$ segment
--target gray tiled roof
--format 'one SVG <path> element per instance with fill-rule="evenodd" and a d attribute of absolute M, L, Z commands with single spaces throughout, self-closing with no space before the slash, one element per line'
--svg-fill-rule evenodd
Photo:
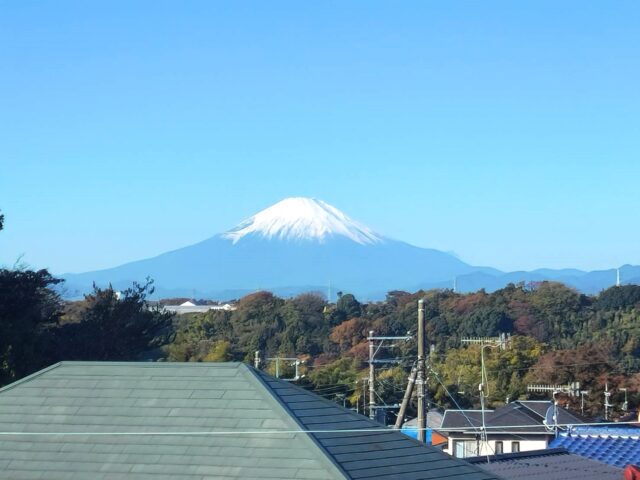
<path fill-rule="evenodd" d="M 474 457 L 466 460 L 479 466 L 489 472 L 500 475 L 506 479 L 549 480 L 620 480 L 622 476 L 622 469 L 618 468 L 580 456 L 572 454 L 564 449 L 550 449 L 491 456 L 488 463 L 486 457 Z"/>
<path fill-rule="evenodd" d="M 342 470 L 347 478 L 358 479 L 365 478 L 388 479 L 392 478 L 413 479 L 468 479 L 495 478 L 464 462 L 391 429 L 387 429 L 363 416 L 343 408 L 332 402 L 293 385 L 280 382 L 262 372 L 258 372 L 259 377 L 273 390 L 279 400 L 304 429 L 320 432 L 310 435 L 317 443 Z M 332 432 L 347 429 L 359 430 L 355 432 Z"/>
<path fill-rule="evenodd" d="M 554 405 L 549 401 L 515 401 L 493 410 L 485 410 L 485 424 L 490 428 L 489 433 L 496 434 L 514 432 L 549 435 L 550 433 L 543 423 L 547 409 Z M 482 412 L 477 410 L 446 410 L 441 427 L 442 431 L 452 431 L 463 429 L 475 433 L 482 424 Z M 578 424 L 584 423 L 582 419 L 563 408 L 558 408 L 559 425 L 571 423 Z"/>
<path fill-rule="evenodd" d="M 0 478 L 60 479 L 176 479 L 191 480 L 209 478 L 227 479 L 276 478 L 285 479 L 400 478 L 420 478 L 494 478 L 475 467 L 443 455 L 396 432 L 307 434 L 299 430 L 371 429 L 379 426 L 320 397 L 237 363 L 104 363 L 62 362 L 0 390 L 0 432 L 14 432 L 0 435 Z M 212 436 L 211 432 L 229 432 Z"/>

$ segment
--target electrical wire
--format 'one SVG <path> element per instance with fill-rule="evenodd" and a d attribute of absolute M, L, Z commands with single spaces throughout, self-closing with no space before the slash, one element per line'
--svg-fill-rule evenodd
<path fill-rule="evenodd" d="M 396 430 L 388 427 L 372 428 L 341 429 L 289 430 L 260 430 L 238 431 L 233 430 L 225 431 L 186 431 L 128 432 L 124 431 L 118 432 L 30 432 L 0 431 L 0 436 L 217 436 L 240 435 L 272 435 L 305 434 L 378 433 L 388 433 Z M 562 427 L 575 427 L 579 428 L 593 426 L 610 426 L 631 425 L 638 426 L 638 421 L 632 422 L 597 422 L 577 424 L 573 423 L 557 424 Z M 488 429 L 541 428 L 537 425 L 525 425 L 487 426 Z M 450 431 L 468 431 L 466 428 L 441 428 L 435 430 Z M 635 437 L 640 435 L 640 428 L 637 435 L 629 435 Z"/>

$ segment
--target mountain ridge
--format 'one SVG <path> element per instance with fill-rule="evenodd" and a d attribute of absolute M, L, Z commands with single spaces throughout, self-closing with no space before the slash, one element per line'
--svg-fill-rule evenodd
<path fill-rule="evenodd" d="M 101 287 L 109 283 L 119 290 L 148 277 L 154 278 L 157 297 L 169 292 L 171 296 L 190 295 L 206 298 L 226 299 L 261 289 L 290 294 L 327 288 L 331 284 L 336 292 L 339 288 L 369 299 L 382 299 L 387 291 L 456 287 L 460 291 L 471 291 L 483 288 L 491 292 L 511 283 L 551 280 L 561 281 L 586 293 L 595 293 L 615 283 L 615 270 L 589 272 L 573 269 L 539 269 L 529 272 L 504 272 L 490 267 L 472 266 L 451 254 L 432 249 L 419 247 L 380 235 L 322 200 L 293 197 L 281 201 L 244 220 L 232 229 L 192 245 L 172 250 L 156 256 L 97 271 L 75 274 L 65 274 L 67 296 L 74 298 L 90 291 L 94 282 Z M 620 269 L 624 279 L 640 278 L 640 267 L 625 266 Z"/>

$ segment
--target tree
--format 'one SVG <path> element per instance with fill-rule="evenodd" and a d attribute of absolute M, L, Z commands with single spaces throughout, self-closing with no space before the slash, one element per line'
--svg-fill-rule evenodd
<path fill-rule="evenodd" d="M 44 337 L 48 327 L 57 323 L 62 313 L 62 302 L 54 287 L 63 281 L 56 279 L 45 269 L 36 271 L 25 269 L 2 269 L 0 271 L 0 386 L 12 382 L 41 368 L 46 364 L 46 359 L 42 352 L 42 347 L 45 342 Z M 4 226 L 4 215 L 0 213 L 0 231 Z"/>
<path fill-rule="evenodd" d="M 600 293 L 595 303 L 597 308 L 606 310 L 621 309 L 632 307 L 640 304 L 640 286 L 636 285 L 626 285 L 620 286 L 612 287 Z"/>
<path fill-rule="evenodd" d="M 283 328 L 283 320 L 281 314 L 281 308 L 285 301 L 268 292 L 262 291 L 247 296 L 241 299 L 230 320 L 233 334 L 238 350 L 244 352 L 247 360 L 252 359 L 255 350 L 277 350 L 278 340 L 276 334 Z"/>
<path fill-rule="evenodd" d="M 343 294 L 338 300 L 336 304 L 336 310 L 344 315 L 345 319 L 356 317 L 361 315 L 362 309 L 361 305 L 356 299 L 354 295 L 350 294 Z"/>
<path fill-rule="evenodd" d="M 79 322 L 63 324 L 57 333 L 57 354 L 66 359 L 87 360 L 133 360 L 138 359 L 167 343 L 171 336 L 173 315 L 157 309 L 149 308 L 145 298 L 153 292 L 152 281 L 148 279 L 144 284 L 133 283 L 131 287 L 118 294 L 111 286 L 103 289 L 94 285 L 93 293 L 85 297 L 86 309 L 81 312 Z"/>
<path fill-rule="evenodd" d="M 62 313 L 63 306 L 60 298 L 53 288 L 63 281 L 56 279 L 46 270 L 37 271 L 20 269 L 14 270 L 0 269 L 0 385 L 14 381 L 45 366 L 46 358 L 42 353 L 42 347 L 45 342 L 44 337 L 51 326 L 56 325 Z"/>
<path fill-rule="evenodd" d="M 230 341 L 222 340 L 214 343 L 213 347 L 209 353 L 205 356 L 204 361 L 209 362 L 224 362 L 232 360 L 232 353 Z"/>

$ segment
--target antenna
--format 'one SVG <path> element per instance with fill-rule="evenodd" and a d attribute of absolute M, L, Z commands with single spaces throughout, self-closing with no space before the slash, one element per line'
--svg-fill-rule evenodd
<path fill-rule="evenodd" d="M 620 287 L 621 285 L 621 279 L 620 272 L 620 268 L 617 268 L 616 271 L 616 287 Z"/>
<path fill-rule="evenodd" d="M 527 392 L 541 393 L 546 392 L 553 392 L 554 400 L 557 393 L 565 393 L 572 397 L 578 396 L 580 393 L 580 382 L 574 382 L 564 385 L 533 384 L 527 385 Z"/>
<path fill-rule="evenodd" d="M 464 337 L 459 341 L 463 344 L 479 344 L 483 346 L 485 345 L 498 346 L 504 351 L 507 347 L 511 339 L 510 334 L 506 334 L 501 332 L 499 336 L 495 337 Z"/>
<path fill-rule="evenodd" d="M 483 344 L 481 347 L 481 382 L 478 387 L 480 395 L 481 407 L 481 419 L 482 423 L 481 438 L 485 448 L 487 448 L 487 463 L 490 463 L 488 449 L 489 445 L 486 427 L 485 414 L 485 399 L 489 396 L 488 387 L 488 378 L 485 366 L 484 354 L 485 348 L 496 348 L 500 345 L 490 344 Z M 478 455 L 482 452 L 478 451 Z"/>

